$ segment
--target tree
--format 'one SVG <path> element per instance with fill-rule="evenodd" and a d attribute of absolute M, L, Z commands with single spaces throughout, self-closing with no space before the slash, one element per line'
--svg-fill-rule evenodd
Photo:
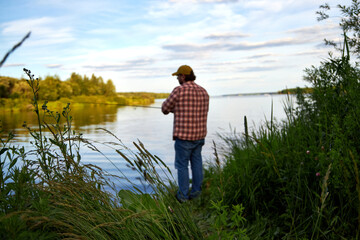
<path fill-rule="evenodd" d="M 67 81 L 69 81 L 72 88 L 73 95 L 76 96 L 81 95 L 82 93 L 83 83 L 81 75 L 78 74 L 74 72 L 71 75 L 70 79 Z"/>
<path fill-rule="evenodd" d="M 61 84 L 61 88 L 59 89 L 59 93 L 60 97 L 62 97 L 71 98 L 73 94 L 73 90 L 70 82 L 68 81 L 62 81 Z"/>
<path fill-rule="evenodd" d="M 0 77 L 0 98 L 8 98 L 10 95 L 15 84 L 16 80 L 16 79 L 8 77 Z"/>
<path fill-rule="evenodd" d="M 59 76 L 54 75 L 56 76 L 48 76 L 43 80 L 40 81 L 40 86 L 39 95 L 40 99 L 49 100 L 47 101 L 52 101 L 60 99 L 60 92 L 59 94 L 61 87 L 61 81 L 59 77 Z"/>
<path fill-rule="evenodd" d="M 340 10 L 342 16 L 339 24 L 343 31 L 348 37 L 347 41 L 351 52 L 358 56 L 360 59 L 360 3 L 356 0 L 352 0 L 351 6 L 347 6 L 339 4 L 337 6 Z M 324 20 L 329 19 L 330 15 L 326 13 L 331 10 L 331 8 L 328 3 L 320 6 L 320 10 L 317 12 L 319 22 Z M 334 46 L 336 49 L 340 50 L 336 42 L 325 39 L 326 44 Z"/>
<path fill-rule="evenodd" d="M 107 96 L 109 96 L 115 94 L 116 90 L 115 86 L 110 78 L 106 83 L 105 86 L 105 93 L 103 93 Z"/>
<path fill-rule="evenodd" d="M 25 79 L 20 79 L 22 80 L 16 81 L 11 93 L 10 97 L 13 98 L 31 98 L 32 94 L 31 90 L 30 89 L 28 84 Z"/>

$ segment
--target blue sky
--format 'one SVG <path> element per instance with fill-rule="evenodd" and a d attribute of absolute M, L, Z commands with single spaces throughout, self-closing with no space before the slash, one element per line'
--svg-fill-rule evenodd
<path fill-rule="evenodd" d="M 317 22 L 315 13 L 318 9 L 319 5 L 326 2 L 334 8 L 340 1 L 288 0 L 126 0 L 10 0 L 0 0 L 0 58 L 31 30 L 31 36 L 8 59 L 0 71 L 0 75 L 20 78 L 25 76 L 22 69 L 29 68 L 36 76 L 57 75 L 63 80 L 69 78 L 72 72 L 90 76 L 94 74 L 113 81 L 118 91 L 170 92 L 178 84 L 176 78 L 170 75 L 181 65 L 186 64 L 192 67 L 197 77 L 196 82 L 206 88 L 211 95 L 275 91 L 309 84 L 303 80 L 304 69 L 313 65 L 318 66 L 321 61 L 325 60 L 332 48 L 324 46 L 323 41 L 325 37 L 332 40 L 341 41 L 341 31 L 339 27 L 339 13 L 334 12 L 334 16 L 329 21 Z M 349 4 L 351 0 L 340 0 L 342 4 Z"/>

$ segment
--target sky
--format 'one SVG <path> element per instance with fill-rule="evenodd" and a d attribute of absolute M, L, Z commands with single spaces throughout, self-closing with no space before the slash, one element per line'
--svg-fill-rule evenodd
<path fill-rule="evenodd" d="M 223 0 L 47 0 L 0 0 L 0 59 L 31 30 L 31 36 L 9 56 L 5 64 L 0 70 L 0 75 L 18 78 L 25 77 L 23 68 L 30 69 L 36 77 L 42 77 L 58 75 L 62 81 L 68 79 L 73 72 L 83 75 L 101 77 L 106 81 L 111 78 L 118 92 L 171 92 L 178 84 L 176 78 L 171 75 L 181 65 L 188 65 L 192 67 L 196 76 L 196 83 L 204 87 L 213 96 L 225 94 L 271 92 L 289 88 L 309 86 L 303 79 L 305 67 L 317 66 L 328 58 L 328 53 L 332 48 L 324 45 L 324 38 L 341 42 L 341 31 L 339 24 L 341 15 L 335 6 L 340 3 L 350 5 L 351 0 Z M 328 3 L 333 8 L 330 20 L 318 22 L 316 13 L 322 3 Z"/>

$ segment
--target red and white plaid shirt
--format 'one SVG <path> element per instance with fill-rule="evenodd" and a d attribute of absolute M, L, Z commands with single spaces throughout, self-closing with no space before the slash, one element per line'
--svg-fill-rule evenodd
<path fill-rule="evenodd" d="M 209 96 L 206 90 L 192 81 L 188 81 L 179 86 L 175 88 L 167 99 L 163 102 L 162 107 L 162 113 L 167 114 L 172 111 L 174 114 L 173 139 L 178 138 L 182 140 L 188 140 L 193 141 L 197 140 L 204 139 L 207 133 L 207 117 L 209 106 Z"/>

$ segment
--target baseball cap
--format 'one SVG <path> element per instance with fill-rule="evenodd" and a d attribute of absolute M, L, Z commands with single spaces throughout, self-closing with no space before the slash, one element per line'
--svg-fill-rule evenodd
<path fill-rule="evenodd" d="M 178 72 L 173 73 L 172 76 L 179 75 L 179 74 L 190 75 L 192 71 L 193 71 L 191 67 L 187 65 L 183 65 L 179 67 L 177 71 Z"/>

